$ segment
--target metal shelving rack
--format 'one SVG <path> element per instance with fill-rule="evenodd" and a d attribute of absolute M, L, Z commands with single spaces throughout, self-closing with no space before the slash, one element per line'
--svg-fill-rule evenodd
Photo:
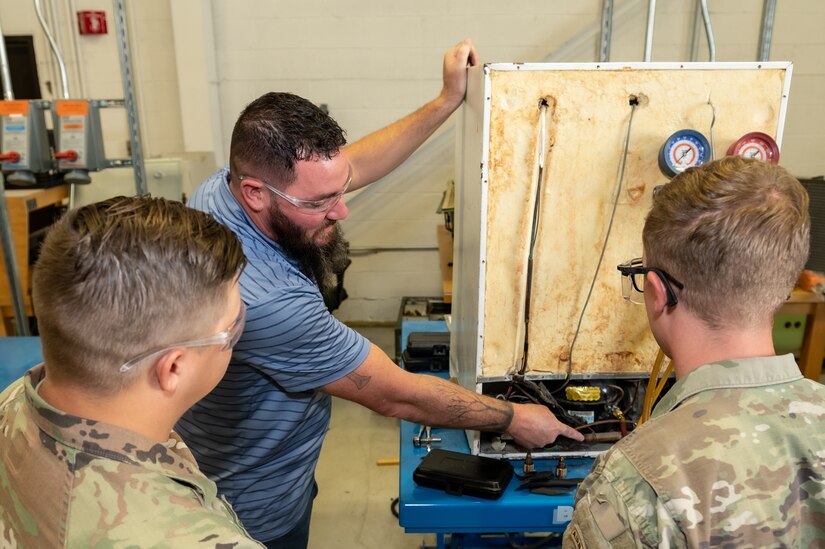
<path fill-rule="evenodd" d="M 126 12 L 123 0 L 114 0 L 116 32 L 117 33 L 122 81 L 123 85 L 125 105 L 127 112 L 132 159 L 134 170 L 137 194 L 142 195 L 148 194 L 148 190 L 145 173 L 141 136 L 132 76 L 131 52 L 128 39 L 127 30 Z"/>
<path fill-rule="evenodd" d="M 127 31 L 126 9 L 123 0 L 114 0 L 115 22 L 124 94 L 124 102 L 127 112 L 132 162 L 135 174 L 136 194 L 144 195 L 148 193 L 145 172 L 139 121 L 134 90 L 130 48 Z M 6 201 L 5 178 L 0 171 L 0 242 L 5 252 L 3 256 L 14 308 L 16 334 L 23 336 L 30 335 L 21 283 L 12 236 L 10 220 Z M 2 70 L 3 90 L 7 99 L 13 99 L 13 94 L 3 31 L 0 25 L 0 66 Z M 60 65 L 64 95 L 68 97 L 67 85 L 62 60 L 53 39 L 45 26 L 45 22 L 41 21 Z M 35 0 L 36 10 L 40 16 L 39 0 Z"/>

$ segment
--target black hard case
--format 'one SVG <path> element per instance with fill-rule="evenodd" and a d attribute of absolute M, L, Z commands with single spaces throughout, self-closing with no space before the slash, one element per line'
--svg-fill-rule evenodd
<path fill-rule="evenodd" d="M 503 494 L 513 475 L 513 467 L 508 461 L 437 449 L 433 449 L 423 459 L 413 474 L 413 479 L 418 485 L 442 490 L 451 495 L 469 495 L 489 499 L 498 499 Z"/>
<path fill-rule="evenodd" d="M 446 332 L 413 332 L 408 335 L 407 345 L 402 355 L 405 368 L 409 371 L 440 371 L 447 370 L 449 366 L 450 334 Z"/>

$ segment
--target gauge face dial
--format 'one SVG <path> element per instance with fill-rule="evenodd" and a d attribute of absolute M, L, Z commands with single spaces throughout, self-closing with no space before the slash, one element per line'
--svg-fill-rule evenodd
<path fill-rule="evenodd" d="M 773 138 L 766 134 L 761 132 L 752 132 L 743 136 L 729 147 L 727 155 L 737 155 L 747 158 L 751 158 L 776 164 L 779 160 L 779 150 L 777 145 Z"/>
<path fill-rule="evenodd" d="M 708 142 L 702 134 L 693 130 L 679 130 L 670 136 L 661 147 L 659 157 L 659 167 L 666 176 L 672 177 L 684 171 L 688 168 L 700 165 L 707 161 L 710 156 L 710 148 Z"/>

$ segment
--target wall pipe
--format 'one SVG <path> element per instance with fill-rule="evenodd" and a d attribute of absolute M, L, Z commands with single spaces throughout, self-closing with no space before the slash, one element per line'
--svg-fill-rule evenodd
<path fill-rule="evenodd" d="M 4 35 L 2 30 L 2 26 L 0 26 L 0 71 L 2 74 L 2 82 L 4 98 L 9 100 L 14 99 L 8 56 L 5 44 Z"/>
<path fill-rule="evenodd" d="M 16 334 L 22 336 L 30 335 L 25 308 L 24 300 L 10 222 L 7 204 L 5 198 L 5 180 L 1 170 L 0 172 L 0 243 L 2 243 L 3 254 L 7 277 L 11 294 L 15 316 Z M 2 27 L 0 25 L 0 69 L 2 73 L 4 97 L 8 100 L 14 100 L 8 59 Z"/>
<path fill-rule="evenodd" d="M 644 60 L 646 62 L 650 62 L 652 54 L 653 35 L 654 31 L 655 18 L 656 0 L 649 0 L 648 7 L 648 13 L 646 33 L 645 39 Z"/>
<path fill-rule="evenodd" d="M 34 0 L 35 9 L 38 19 L 58 63 L 61 81 L 62 90 L 64 99 L 69 99 L 70 96 L 68 86 L 68 81 L 65 64 L 55 40 L 43 16 L 40 0 Z"/>
<path fill-rule="evenodd" d="M 705 28 L 709 51 L 709 62 L 715 62 L 716 58 L 716 50 L 715 41 L 710 18 L 707 2 L 707 0 L 700 0 L 701 13 Z"/>

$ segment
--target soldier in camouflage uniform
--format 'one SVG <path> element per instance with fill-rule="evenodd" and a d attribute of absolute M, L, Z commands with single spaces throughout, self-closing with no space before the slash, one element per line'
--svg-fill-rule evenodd
<path fill-rule="evenodd" d="M 51 229 L 34 270 L 33 295 L 45 360 L 0 394 L 0 547 L 262 547 L 250 538 L 227 502 L 217 495 L 216 485 L 200 472 L 193 456 L 171 428 L 184 411 L 213 388 L 226 370 L 232 347 L 242 330 L 245 311 L 240 299 L 236 278 L 246 261 L 236 236 L 206 214 L 161 199 L 119 197 L 70 212 Z"/>
<path fill-rule="evenodd" d="M 810 226 L 807 194 L 796 179 L 781 167 L 731 156 L 682 173 L 657 193 L 643 231 L 645 259 L 621 267 L 636 296 L 645 303 L 653 335 L 673 364 L 677 381 L 655 407 L 650 420 L 599 457 L 577 493 L 573 518 L 564 535 L 565 547 L 825 547 L 825 387 L 802 377 L 792 355 L 775 356 L 772 339 L 773 316 L 789 294 L 808 256 Z"/>

